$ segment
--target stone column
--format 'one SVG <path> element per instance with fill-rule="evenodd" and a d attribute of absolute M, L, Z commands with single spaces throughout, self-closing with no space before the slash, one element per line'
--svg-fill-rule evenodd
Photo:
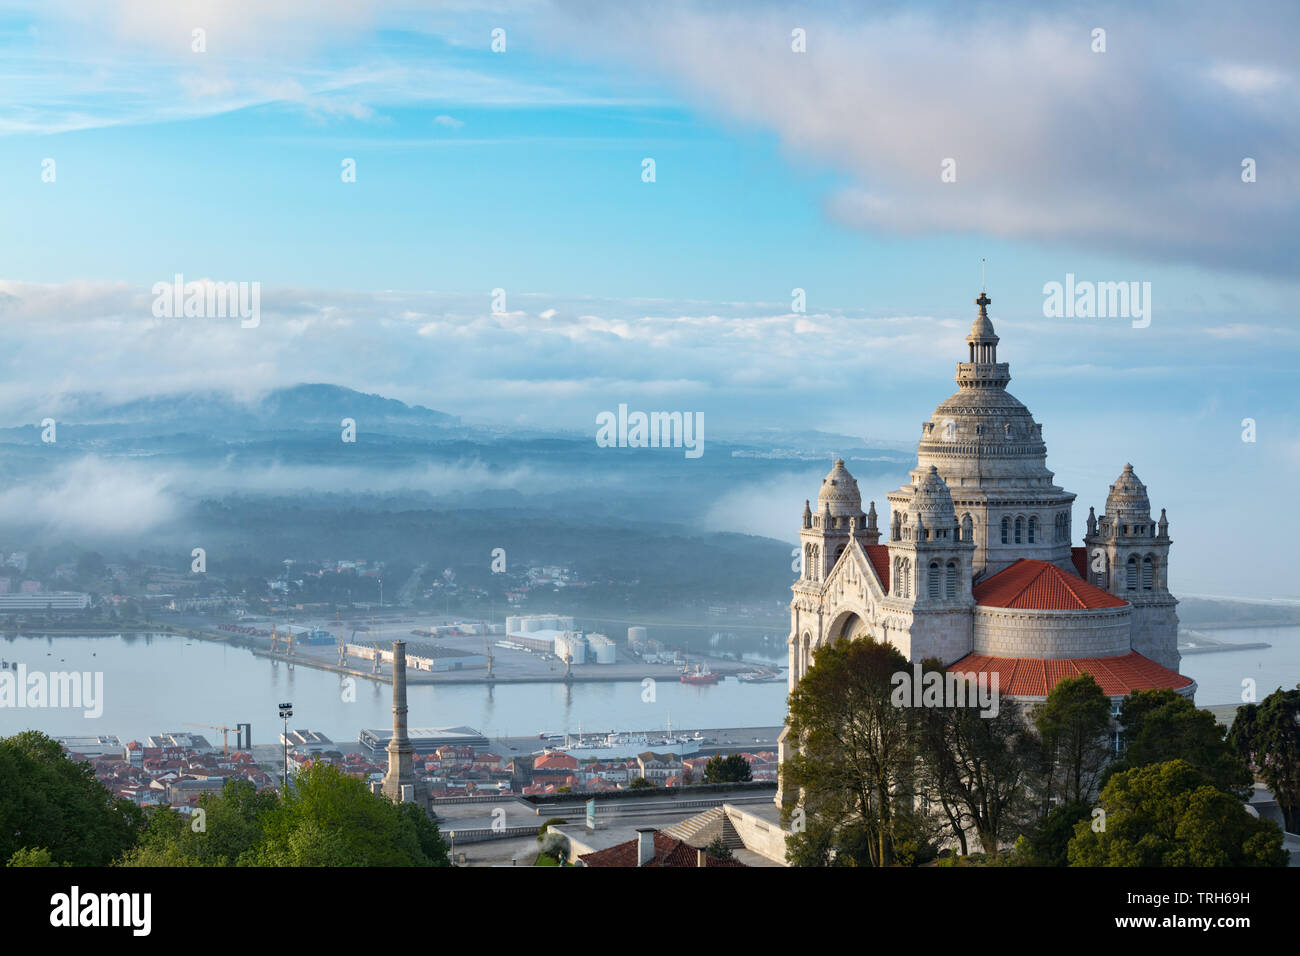
<path fill-rule="evenodd" d="M 382 784 L 382 793 L 395 802 L 403 802 L 403 787 L 409 785 L 412 789 L 405 792 L 419 802 L 421 789 L 416 784 L 413 762 L 413 749 L 407 733 L 407 703 L 405 641 L 395 641 L 393 647 L 393 735 L 387 746 L 388 768 Z"/>

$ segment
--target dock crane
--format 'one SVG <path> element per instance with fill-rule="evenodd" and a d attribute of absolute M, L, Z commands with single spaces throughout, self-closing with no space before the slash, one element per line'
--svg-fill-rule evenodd
<path fill-rule="evenodd" d="M 493 671 L 494 661 L 494 656 L 491 651 L 488 640 L 488 627 L 485 621 L 479 621 L 482 630 L 484 653 L 487 663 L 487 669 L 486 680 L 491 681 L 495 679 Z"/>
<path fill-rule="evenodd" d="M 272 624 L 270 650 L 273 656 L 277 651 L 282 642 L 285 646 L 284 655 L 291 661 L 294 657 L 295 637 L 292 631 L 288 630 L 283 637 L 279 635 L 274 624 Z"/>
<path fill-rule="evenodd" d="M 343 635 L 343 627 L 341 621 L 341 613 L 336 611 L 336 625 L 338 632 L 337 640 L 338 660 L 338 666 L 343 669 L 346 665 L 346 642 Z"/>

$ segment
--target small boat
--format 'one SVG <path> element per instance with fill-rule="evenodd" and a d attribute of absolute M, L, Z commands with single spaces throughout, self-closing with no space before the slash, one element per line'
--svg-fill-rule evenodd
<path fill-rule="evenodd" d="M 697 663 L 693 672 L 684 669 L 680 679 L 683 684 L 701 685 L 717 684 L 718 680 L 718 675 L 711 672 L 706 664 L 701 665 Z"/>

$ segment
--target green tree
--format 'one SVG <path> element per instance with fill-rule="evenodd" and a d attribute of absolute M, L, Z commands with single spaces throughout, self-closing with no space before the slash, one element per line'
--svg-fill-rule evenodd
<path fill-rule="evenodd" d="M 69 760 L 58 742 L 38 731 L 26 731 L 0 740 L 0 828 L 0 859 L 8 860 L 17 851 L 27 848 L 44 848 L 55 863 L 82 866 L 106 866 L 132 845 L 144 823 L 144 814 L 134 803 L 116 798 L 96 780 L 89 763 Z"/>
<path fill-rule="evenodd" d="M 49 849 L 41 848 L 25 848 L 15 851 L 8 859 L 6 866 L 11 867 L 55 867 L 59 865 L 54 861 Z"/>
<path fill-rule="evenodd" d="M 1039 822 L 1033 834 L 1023 843 L 1025 854 L 1018 862 L 1031 866 L 1065 867 L 1069 865 L 1068 848 L 1077 824 L 1081 821 L 1091 820 L 1092 805 L 1083 802 L 1058 804 Z"/>
<path fill-rule="evenodd" d="M 711 841 L 703 848 L 706 854 L 720 860 L 731 860 L 734 856 L 732 849 L 726 845 L 722 837 L 720 836 L 715 838 Z"/>
<path fill-rule="evenodd" d="M 637 777 L 630 782 L 629 789 L 633 790 L 644 789 L 652 789 L 656 786 L 652 782 L 643 777 Z"/>
<path fill-rule="evenodd" d="M 402 814 L 414 829 L 420 850 L 433 866 L 451 866 L 448 844 L 441 835 L 439 826 L 424 810 L 414 804 L 401 804 L 399 808 Z"/>
<path fill-rule="evenodd" d="M 121 860 L 124 866 L 232 866 L 259 844 L 263 836 L 263 821 L 279 804 L 278 796 L 272 791 L 259 791 L 248 781 L 228 780 L 220 793 L 205 793 L 199 797 L 196 814 L 186 817 L 170 807 L 162 807 L 150 813 L 148 824 L 135 847 Z"/>
<path fill-rule="evenodd" d="M 363 781 L 346 775 L 331 763 L 315 762 L 297 772 L 288 794 L 263 819 L 264 838 L 256 847 L 241 856 L 240 863 L 262 866 L 421 866 L 442 865 L 442 861 L 428 857 L 421 844 L 430 845 L 426 835 L 424 841 L 410 812 L 381 796 L 370 792 Z"/>
<path fill-rule="evenodd" d="M 907 660 L 892 646 L 872 640 L 841 640 L 817 649 L 813 665 L 789 697 L 788 736 L 799 748 L 781 767 L 784 792 L 803 794 L 798 808 L 804 829 L 791 837 L 791 862 L 828 863 L 832 855 L 843 864 L 886 866 L 895 862 L 895 845 L 911 801 L 909 793 L 917 755 L 913 708 L 895 706 L 892 700 L 893 674 L 910 671 Z M 783 823 L 789 825 L 796 808 L 788 806 L 783 810 Z"/>
<path fill-rule="evenodd" d="M 1245 761 L 1225 739 L 1226 730 L 1210 712 L 1199 709 L 1189 699 L 1170 690 L 1136 691 L 1123 701 L 1120 715 L 1122 756 L 1107 769 L 1103 784 L 1110 775 L 1134 768 L 1181 758 L 1206 775 L 1212 786 L 1246 800 L 1253 780 Z"/>
<path fill-rule="evenodd" d="M 1083 674 L 1077 677 L 1060 680 L 1052 689 L 1045 702 L 1035 713 L 1034 721 L 1042 742 L 1043 782 L 1041 793 L 1044 809 L 1050 806 L 1054 796 L 1071 803 L 1089 801 L 1095 792 L 1102 773 L 1113 752 L 1111 744 L 1111 703 L 1091 674 Z"/>
<path fill-rule="evenodd" d="M 967 850 L 964 828 L 967 823 L 975 829 L 984 852 L 994 854 L 1005 839 L 1017 835 L 1032 816 L 1026 789 L 1035 766 L 1032 757 L 1040 744 L 1025 721 L 1021 707 L 1013 698 L 1001 697 L 994 713 L 970 702 L 969 696 L 945 677 L 942 663 L 934 659 L 923 663 L 925 673 L 937 675 L 943 695 L 942 704 L 920 708 L 921 779 L 940 803 L 965 855 Z"/>
<path fill-rule="evenodd" d="M 1078 822 L 1067 850 L 1070 866 L 1175 867 L 1285 866 L 1289 857 L 1282 845 L 1282 831 L 1273 822 L 1252 817 L 1236 797 L 1214 787 L 1206 776 L 1186 761 L 1179 759 L 1116 773 L 1102 790 L 1099 800 L 1105 816 Z"/>
<path fill-rule="evenodd" d="M 704 772 L 704 784 L 721 784 L 741 782 L 749 782 L 752 778 L 752 772 L 748 761 L 740 754 L 730 754 L 725 756 L 716 754 L 707 761 Z"/>
<path fill-rule="evenodd" d="M 1260 777 L 1272 792 L 1284 817 L 1285 829 L 1292 833 L 1300 833 L 1300 684 L 1295 690 L 1283 691 L 1281 687 L 1258 704 L 1249 704 L 1239 707 L 1228 740 L 1240 756 L 1257 769 Z"/>

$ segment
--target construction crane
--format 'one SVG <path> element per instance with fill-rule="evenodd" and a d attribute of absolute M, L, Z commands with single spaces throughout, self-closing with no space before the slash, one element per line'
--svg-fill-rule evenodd
<path fill-rule="evenodd" d="M 188 726 L 203 727 L 209 729 L 220 731 L 223 733 L 223 753 L 227 756 L 229 755 L 228 738 L 228 733 L 233 730 L 238 734 L 240 729 L 226 726 L 205 725 L 200 723 L 184 722 Z"/>

